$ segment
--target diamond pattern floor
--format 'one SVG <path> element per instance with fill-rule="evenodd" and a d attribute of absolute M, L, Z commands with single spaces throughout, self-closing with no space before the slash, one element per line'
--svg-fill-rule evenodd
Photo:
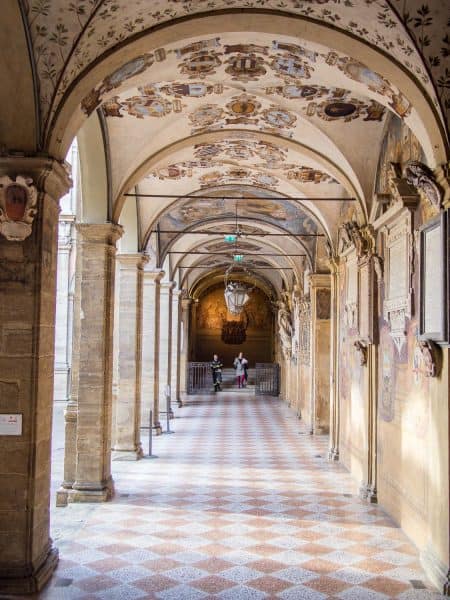
<path fill-rule="evenodd" d="M 51 584 L 39 597 L 44 599 L 117 600 L 137 599 L 190 600 L 211 598 L 237 600 L 256 600 L 267 598 L 320 600 L 324 599 L 361 600 L 444 598 L 428 587 L 415 548 L 380 508 L 364 504 L 350 494 L 353 487 L 349 475 L 339 464 L 326 462 L 327 439 L 308 436 L 293 413 L 277 399 L 223 393 L 212 397 L 196 397 L 178 412 L 171 424 L 176 434 L 154 438 L 154 452 L 160 458 L 135 462 L 113 462 L 116 496 L 112 502 L 100 505 L 71 505 L 66 508 L 52 509 L 52 529 L 61 560 Z"/>

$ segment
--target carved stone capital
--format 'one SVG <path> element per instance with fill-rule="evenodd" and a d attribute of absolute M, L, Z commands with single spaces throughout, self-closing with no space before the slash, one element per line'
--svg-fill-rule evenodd
<path fill-rule="evenodd" d="M 442 191 L 442 199 L 441 201 L 443 208 L 450 208 L 450 163 L 441 165 L 434 170 L 434 175 L 436 182 Z"/>
<path fill-rule="evenodd" d="M 396 163 L 391 163 L 391 167 L 388 178 L 388 184 L 393 198 L 394 204 L 397 203 L 403 207 L 404 206 L 411 208 L 415 208 L 419 203 L 420 197 L 415 187 L 402 176 L 400 165 Z"/>
<path fill-rule="evenodd" d="M 115 248 L 116 242 L 120 239 L 123 234 L 123 227 L 119 225 L 111 223 L 95 224 L 80 223 L 76 225 L 76 229 L 80 236 L 82 243 L 95 244 L 100 244 L 112 246 Z"/>
<path fill-rule="evenodd" d="M 143 270 L 143 269 L 150 259 L 149 257 L 141 253 L 119 253 L 115 256 L 121 270 Z"/>
<path fill-rule="evenodd" d="M 441 191 L 436 182 L 433 172 L 425 165 L 417 161 L 409 161 L 404 168 L 404 176 L 407 182 L 416 188 L 423 199 L 429 201 L 434 208 L 439 209 L 441 204 Z"/>

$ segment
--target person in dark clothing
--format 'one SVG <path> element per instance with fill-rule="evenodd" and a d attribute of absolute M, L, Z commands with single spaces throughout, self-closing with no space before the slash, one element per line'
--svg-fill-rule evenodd
<path fill-rule="evenodd" d="M 210 364 L 212 372 L 213 382 L 214 388 L 214 392 L 221 391 L 222 373 L 222 369 L 223 365 L 219 358 L 217 354 L 214 353 L 213 360 Z"/>

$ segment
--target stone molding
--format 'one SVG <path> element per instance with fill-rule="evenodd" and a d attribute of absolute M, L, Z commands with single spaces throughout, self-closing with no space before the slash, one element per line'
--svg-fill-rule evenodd
<path fill-rule="evenodd" d="M 114 248 L 114 254 L 116 254 L 116 243 L 122 236 L 124 231 L 122 226 L 112 223 L 95 224 L 93 223 L 77 223 L 75 227 L 77 231 L 80 235 L 82 244 L 104 244 Z"/>
<path fill-rule="evenodd" d="M 31 179 L 39 192 L 43 192 L 47 194 L 56 202 L 69 191 L 73 184 L 70 175 L 70 165 L 65 162 L 61 162 L 49 157 L 0 156 L 0 176 L 7 175 L 12 177 L 20 174 Z"/>
<path fill-rule="evenodd" d="M 150 257 L 144 254 L 140 253 L 116 253 L 116 261 L 118 262 L 120 270 L 144 270 L 145 265 L 150 261 Z"/>

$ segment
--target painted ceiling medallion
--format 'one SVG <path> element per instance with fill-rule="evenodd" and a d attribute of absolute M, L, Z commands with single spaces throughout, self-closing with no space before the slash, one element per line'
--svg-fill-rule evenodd
<path fill-rule="evenodd" d="M 121 86 L 123 82 L 143 72 L 154 64 L 155 60 L 161 61 L 165 59 L 166 55 L 164 50 L 160 49 L 157 53 L 149 53 L 141 55 L 127 62 L 104 79 L 99 86 L 92 90 L 81 102 L 81 108 L 85 114 L 89 116 L 101 102 L 101 99 L 103 95 Z"/>
<path fill-rule="evenodd" d="M 250 81 L 256 81 L 267 72 L 264 66 L 265 62 L 264 58 L 252 53 L 250 54 L 240 54 L 231 57 L 224 62 L 229 65 L 225 70 L 226 73 L 230 75 L 233 81 L 238 81 L 246 83 Z"/>
<path fill-rule="evenodd" d="M 206 128 L 213 125 L 223 117 L 224 113 L 223 109 L 217 104 L 205 104 L 194 111 L 189 115 L 189 119 L 192 125 L 198 128 Z"/>
<path fill-rule="evenodd" d="M 269 109 L 262 110 L 262 118 L 269 126 L 281 129 L 293 127 L 297 121 L 297 117 L 293 113 L 283 109 L 272 104 Z"/>
<path fill-rule="evenodd" d="M 204 78 L 215 73 L 217 68 L 221 65 L 221 60 L 216 52 L 201 51 L 192 55 L 184 60 L 179 66 L 180 72 L 187 75 L 191 78 L 198 78 L 196 77 Z"/>
<path fill-rule="evenodd" d="M 297 57 L 286 54 L 285 55 L 274 58 L 271 64 L 272 68 L 282 77 L 300 79 L 309 79 L 311 76 L 311 71 L 314 70 L 307 62 Z"/>
<path fill-rule="evenodd" d="M 14 180 L 7 176 L 0 177 L 0 233 L 10 241 L 22 241 L 28 237 L 32 231 L 32 223 L 37 210 L 36 206 L 37 202 L 37 191 L 36 187 L 32 185 L 32 179 L 18 175 Z"/>
<path fill-rule="evenodd" d="M 288 171 L 287 174 L 288 179 L 298 181 L 302 183 L 312 183 L 316 184 L 324 182 L 333 183 L 339 183 L 329 175 L 319 170 L 304 166 L 302 166 Z"/>
<path fill-rule="evenodd" d="M 219 95 L 223 93 L 224 89 L 223 85 L 219 83 L 212 85 L 202 82 L 175 82 L 165 85 L 163 85 L 159 88 L 161 92 L 171 96 L 180 97 L 201 98 L 207 95 L 215 94 Z"/>
<path fill-rule="evenodd" d="M 129 115 L 136 117 L 141 119 L 145 117 L 162 117 L 171 113 L 174 108 L 178 109 L 173 112 L 181 112 L 181 104 L 174 105 L 169 101 L 159 96 L 134 96 L 124 101 L 123 104 Z"/>

